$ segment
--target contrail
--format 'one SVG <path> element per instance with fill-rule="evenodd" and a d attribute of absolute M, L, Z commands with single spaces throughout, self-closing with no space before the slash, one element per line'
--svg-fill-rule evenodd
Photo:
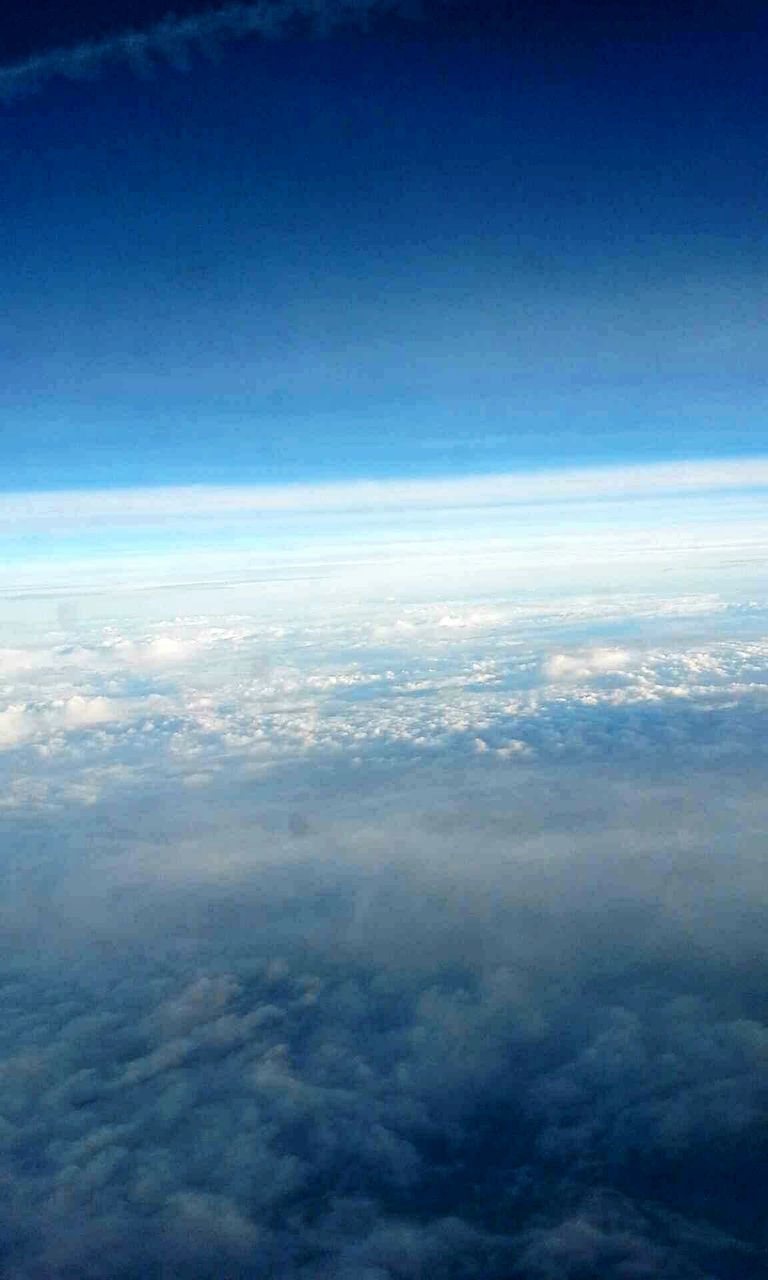
<path fill-rule="evenodd" d="M 49 80 L 56 77 L 78 80 L 92 79 L 111 66 L 126 65 L 144 75 L 158 62 L 168 62 L 179 69 L 186 69 L 195 50 L 209 54 L 224 43 L 252 35 L 277 38 L 297 19 L 309 24 L 319 34 L 346 22 L 361 24 L 376 13 L 404 8 L 403 0 L 262 0 L 258 3 L 233 3 L 182 18 L 170 14 L 144 31 L 129 30 L 67 48 L 55 48 L 17 62 L 0 66 L 0 101 L 9 102 L 18 97 L 36 92 Z"/>

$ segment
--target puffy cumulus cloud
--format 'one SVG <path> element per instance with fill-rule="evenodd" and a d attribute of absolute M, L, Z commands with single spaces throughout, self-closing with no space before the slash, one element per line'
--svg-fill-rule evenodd
<path fill-rule="evenodd" d="M 172 811 L 166 790 L 145 789 L 140 808 L 113 795 L 88 813 L 5 823 L 5 866 L 14 872 L 2 904 L 0 925 L 13 942 L 0 976 L 0 1144 L 3 1166 L 2 1267 L 11 1280 L 272 1275 L 284 1280 L 428 1277 L 552 1280 L 640 1276 L 687 1280 L 757 1280 L 764 1272 L 764 1218 L 760 1176 L 768 1153 L 764 936 L 768 904 L 759 838 L 767 817 L 764 772 L 690 770 L 672 779 L 633 766 L 553 768 L 526 761 L 518 774 L 484 758 L 469 768 L 307 776 L 219 788 Z"/>
<path fill-rule="evenodd" d="M 35 671 L 50 665 L 54 660 L 53 652 L 44 649 L 32 647 L 28 648 L 6 648 L 0 648 L 0 678 L 6 678 L 30 671 Z"/>
<path fill-rule="evenodd" d="M 60 732 L 92 728 L 123 719 L 130 713 L 130 708 L 124 703 L 101 696 L 88 696 L 74 694 L 67 698 L 55 701 L 48 705 L 13 704 L 0 711 L 0 747 L 11 747 L 30 741 L 46 741 Z"/>
<path fill-rule="evenodd" d="M 478 754 L 515 763 L 534 755 L 542 759 L 653 752 L 751 755 L 764 749 L 761 725 L 768 683 L 768 648 L 759 633 L 760 611 L 726 610 L 708 597 L 671 601 L 628 597 L 466 606 L 453 603 L 403 608 L 394 601 L 369 612 L 338 608 L 301 619 L 189 616 L 142 625 L 79 623 L 68 633 L 42 631 L 38 644 L 14 648 L 0 681 L 0 748 L 28 752 L 16 759 L 1 804 L 31 795 L 32 776 L 43 800 L 80 793 L 85 774 L 92 780 L 121 766 L 142 786 L 147 772 L 203 787 L 224 768 L 249 776 L 254 769 L 285 767 L 297 760 L 395 763 Z M 37 750 L 56 762 L 40 781 Z M 635 643 L 609 643 L 612 634 L 635 631 Z"/>
<path fill-rule="evenodd" d="M 89 727 L 106 723 L 115 719 L 119 719 L 123 711 L 119 704 L 102 696 L 87 697 L 82 695 L 74 695 L 63 703 L 60 709 L 61 721 L 64 728 L 76 728 Z"/>
<path fill-rule="evenodd" d="M 106 639 L 99 656 L 105 657 L 125 667 L 149 667 L 175 664 L 188 659 L 194 654 L 195 642 L 177 635 L 158 634 L 137 640 L 133 640 L 119 636 Z"/>
<path fill-rule="evenodd" d="M 17 704 L 6 707 L 0 714 L 0 746 L 11 746 L 26 740 L 34 735 L 34 720 L 25 706 Z"/>
<path fill-rule="evenodd" d="M 631 654 L 624 649 L 603 648 L 590 649 L 574 654 L 560 653 L 551 655 L 545 660 L 544 671 L 548 678 L 555 680 L 582 680 L 601 675 L 625 672 L 631 663 Z"/>

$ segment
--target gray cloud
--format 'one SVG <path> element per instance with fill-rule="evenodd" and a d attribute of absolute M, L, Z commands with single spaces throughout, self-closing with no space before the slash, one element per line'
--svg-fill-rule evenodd
<path fill-rule="evenodd" d="M 186 69 L 195 50 L 209 55 L 225 43 L 255 35 L 267 38 L 279 38 L 296 20 L 308 23 L 319 32 L 347 22 L 363 22 L 377 13 L 401 7 L 401 0 L 264 0 L 260 3 L 232 3 L 181 18 L 171 14 L 144 31 L 126 31 L 71 47 L 47 50 L 18 62 L 0 66 L 0 99 L 6 102 L 37 91 L 52 78 L 61 77 L 71 80 L 88 80 L 115 66 L 127 66 L 139 74 L 145 74 L 157 63 L 167 62 L 178 69 Z"/>
<path fill-rule="evenodd" d="M 768 1155 L 764 935 L 768 908 L 757 836 L 766 818 L 764 778 L 693 770 L 671 780 L 617 761 L 609 768 L 531 766 L 516 780 L 479 762 L 472 768 L 389 775 L 264 781 L 248 795 L 225 789 L 184 813 L 147 793 L 140 812 L 109 797 L 86 813 L 42 819 L 26 836 L 26 876 L 6 886 L 5 909 L 19 922 L 36 876 L 43 909 L 27 941 L 20 938 L 0 977 L 0 1146 L 4 1170 L 3 1271 L 11 1280 L 274 1275 L 282 1280 L 425 1280 L 429 1276 L 576 1280 L 660 1275 L 668 1280 L 756 1280 L 763 1270 L 758 1171 Z M 227 874 L 221 871 L 221 851 L 241 844 L 244 855 Z M 299 836 L 284 816 L 299 806 L 310 818 Z M 5 848 L 19 848 L 26 828 L 6 828 Z M 46 829 L 53 857 L 42 861 Z M 192 832 L 199 852 L 186 861 Z"/>

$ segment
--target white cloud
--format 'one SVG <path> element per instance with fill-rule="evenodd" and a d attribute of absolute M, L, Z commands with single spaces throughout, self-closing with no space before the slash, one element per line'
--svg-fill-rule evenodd
<path fill-rule="evenodd" d="M 438 628 L 450 630 L 482 628 L 492 625 L 499 620 L 499 614 L 492 611 L 475 609 L 460 613 L 451 612 L 440 617 L 436 624 Z"/>
<path fill-rule="evenodd" d="M 54 660 L 54 652 L 43 649 L 0 648 L 0 678 L 12 676 L 29 671 L 35 671 L 50 665 Z"/>
<path fill-rule="evenodd" d="M 200 641 L 169 634 L 159 634 L 136 640 L 127 639 L 121 636 L 106 643 L 103 647 L 103 656 L 117 663 L 137 667 L 176 664 L 190 658 Z"/>
<path fill-rule="evenodd" d="M 236 487 L 211 486 L 89 491 L 35 492 L 3 495 L 0 507 L 0 526 L 16 530 L 40 525 L 59 528 L 88 524 L 154 521 L 175 517 L 205 517 L 236 513 L 283 512 L 398 510 L 438 509 L 536 503 L 589 501 L 599 498 L 621 498 L 768 488 L 768 457 L 745 460 L 735 459 L 524 472 L 453 479 L 421 480 L 356 481 L 332 484 Z"/>
<path fill-rule="evenodd" d="M 602 647 L 597 647 L 569 654 L 565 653 L 554 654 L 547 658 L 544 664 L 544 670 L 547 677 L 553 680 L 579 680 L 601 675 L 625 672 L 633 658 L 627 650 Z"/>
<path fill-rule="evenodd" d="M 26 706 L 18 704 L 12 704 L 0 712 L 0 747 L 11 747 L 28 740 L 34 736 L 37 727 L 35 717 Z"/>
<path fill-rule="evenodd" d="M 66 729 L 73 729 L 91 727 L 123 718 L 127 708 L 116 701 L 101 696 L 89 697 L 81 695 L 74 695 L 53 711 L 54 718 L 60 717 L 62 726 Z"/>
<path fill-rule="evenodd" d="M 49 632 L 41 631 L 39 648 L 13 649 L 4 682 L 5 704 L 0 713 L 0 746 L 5 749 L 29 744 L 48 754 L 47 784 L 94 797 L 114 767 L 126 768 L 126 785 L 143 785 L 147 775 L 176 779 L 193 790 L 210 786 L 223 770 L 233 776 L 302 760 L 377 761 L 478 754 L 509 763 L 554 753 L 593 754 L 614 750 L 750 751 L 760 749 L 757 719 L 768 698 L 768 649 L 762 640 L 708 639 L 746 625 L 717 600 L 686 598 L 677 601 L 613 597 L 525 604 L 503 602 L 463 608 L 445 602 L 404 611 L 396 602 L 375 610 L 331 611 L 288 628 L 254 618 L 213 620 L 205 615 L 159 620 L 148 626 L 80 624 L 70 643 L 51 649 Z M 563 636 L 588 631 L 592 638 L 640 626 L 671 638 L 667 645 L 563 644 Z M 17 780 L 4 798 L 33 794 Z M 687 629 L 694 631 L 695 644 L 684 642 Z"/>
<path fill-rule="evenodd" d="M 94 728 L 129 718 L 134 712 L 134 706 L 128 702 L 104 697 L 74 694 L 62 700 L 57 700 L 48 705 L 32 704 L 12 704 L 0 713 L 0 748 L 10 748 L 29 742 L 45 742 L 59 733 Z"/>

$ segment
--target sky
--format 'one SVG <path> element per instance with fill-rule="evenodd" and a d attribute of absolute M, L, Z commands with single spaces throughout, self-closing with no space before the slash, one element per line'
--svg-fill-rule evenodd
<path fill-rule="evenodd" d="M 360 32 L 339 6 L 325 5 L 327 32 L 313 36 L 288 16 L 271 39 L 233 33 L 148 56 L 144 74 L 124 56 L 97 58 L 85 78 L 67 78 L 57 51 L 156 25 L 166 14 L 162 5 L 79 5 L 7 14 L 0 25 L 3 256 L 2 393 L 3 489 L 13 491 L 169 484 L 288 483 L 368 477 L 489 473 L 555 466 L 752 455 L 764 451 L 765 363 L 762 335 L 766 292 L 763 15 L 760 5 L 691 5 L 671 20 L 658 8 L 558 6 L 538 17 L 535 6 L 428 5 L 421 17 L 383 4 Z M 180 22 L 200 20 L 201 6 L 176 6 Z M 28 59 L 43 59 L 45 74 L 17 70 Z"/>
<path fill-rule="evenodd" d="M 255 3 L 46 1 L 0 14 L 0 1275 L 6 1280 L 703 1280 L 760 1280 L 766 1274 L 765 1169 L 768 1158 L 766 804 L 768 793 L 768 447 L 766 443 L 765 7 L 761 3 L 603 4 L 441 0 L 266 0 Z"/>

